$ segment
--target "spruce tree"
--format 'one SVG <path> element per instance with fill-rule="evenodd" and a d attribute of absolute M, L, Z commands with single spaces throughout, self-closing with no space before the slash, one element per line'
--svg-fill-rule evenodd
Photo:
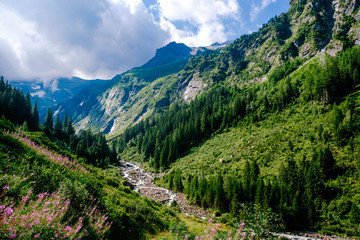
<path fill-rule="evenodd" d="M 52 112 L 51 108 L 48 108 L 47 113 L 44 124 L 47 129 L 52 129 L 53 127 L 53 123 Z"/>
<path fill-rule="evenodd" d="M 32 110 L 32 114 L 34 126 L 34 130 L 38 130 L 39 128 L 39 115 L 37 105 L 38 105 L 37 100 L 36 100 L 33 106 Z"/>
<path fill-rule="evenodd" d="M 28 126 L 30 130 L 35 130 L 35 124 L 33 119 L 31 106 L 30 95 L 28 92 L 25 98 L 25 121 L 26 121 Z"/>
<path fill-rule="evenodd" d="M 62 125 L 60 121 L 59 115 L 56 115 L 54 125 L 54 129 L 59 131 L 60 130 L 62 129 Z"/>

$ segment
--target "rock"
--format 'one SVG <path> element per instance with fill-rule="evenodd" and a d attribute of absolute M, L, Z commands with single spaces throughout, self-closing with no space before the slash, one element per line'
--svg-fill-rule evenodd
<path fill-rule="evenodd" d="M 192 79 L 187 86 L 185 91 L 183 97 L 185 101 L 189 102 L 194 99 L 195 99 L 195 97 L 203 92 L 203 91 L 207 86 L 208 85 L 204 83 L 201 78 L 198 77 L 199 73 L 195 73 Z"/>

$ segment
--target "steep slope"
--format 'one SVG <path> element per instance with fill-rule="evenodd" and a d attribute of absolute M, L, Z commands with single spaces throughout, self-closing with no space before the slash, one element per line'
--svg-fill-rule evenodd
<path fill-rule="evenodd" d="M 49 81 L 44 82 L 30 81 L 19 81 L 11 82 L 12 85 L 25 93 L 29 93 L 33 104 L 37 100 L 39 108 L 39 113 L 40 121 L 43 121 L 45 117 L 48 108 L 53 106 L 56 104 L 66 101 L 80 93 L 84 88 L 90 85 L 94 85 L 99 87 L 108 83 L 104 80 L 92 80 L 90 81 L 75 77 L 70 79 L 64 78 L 56 79 Z"/>
<path fill-rule="evenodd" d="M 318 0 L 294 0 L 290 2 L 290 8 L 288 12 L 275 17 L 261 27 L 258 31 L 251 34 L 242 36 L 220 51 L 214 52 L 190 59 L 190 60 L 180 75 L 180 83 L 186 88 L 192 80 L 200 81 L 207 85 L 207 89 L 211 88 L 214 84 L 225 81 L 229 84 L 235 84 L 239 85 L 265 81 L 270 78 L 277 81 L 281 73 L 273 71 L 287 62 L 291 62 L 298 58 L 302 61 L 309 59 L 322 51 L 327 52 L 333 56 L 339 51 L 354 44 L 359 44 L 359 25 L 358 21 L 359 17 L 358 11 L 359 1 L 355 0 L 340 1 L 336 0 L 332 1 Z"/>
<path fill-rule="evenodd" d="M 173 103 L 190 102 L 198 96 L 212 88 L 215 84 L 236 85 L 240 87 L 254 82 L 277 81 L 292 72 L 303 63 L 321 52 L 325 52 L 333 56 L 344 48 L 360 43 L 359 18 L 358 10 L 359 0 L 338 1 L 312 0 L 292 0 L 288 12 L 272 19 L 261 27 L 258 31 L 251 34 L 242 36 L 227 46 L 215 46 L 207 48 L 189 48 L 182 44 L 171 43 L 167 46 L 158 50 L 156 56 L 143 66 L 139 68 L 135 68 L 114 78 L 109 88 L 93 91 L 85 91 L 71 100 L 57 107 L 60 113 L 68 112 L 73 115 L 77 129 L 91 128 L 95 130 L 99 130 L 113 137 L 122 132 L 125 127 L 133 124 L 145 117 L 151 116 L 155 112 L 160 112 Z M 198 56 L 191 56 L 202 53 Z"/>
<path fill-rule="evenodd" d="M 175 214 L 163 205 L 142 197 L 123 185 L 124 180 L 116 167 L 109 167 L 104 170 L 85 164 L 75 156 L 63 150 L 52 142 L 41 132 L 24 132 L 16 131 L 13 125 L 7 121 L 0 120 L 1 133 L 0 138 L 0 212 L 2 219 L 0 226 L 0 233 L 1 239 L 11 239 L 15 238 L 24 239 L 49 239 L 53 238 L 76 239 L 144 239 L 144 234 L 153 234 L 168 227 L 169 219 L 174 219 Z"/>
<path fill-rule="evenodd" d="M 186 67 L 179 73 L 177 94 L 182 97 L 193 80 L 207 85 L 200 96 L 189 103 L 173 104 L 169 109 L 126 130 L 116 141 L 122 158 L 134 157 L 158 171 L 167 172 L 160 183 L 177 191 L 183 191 L 191 201 L 205 208 L 216 209 L 225 215 L 221 219 L 228 222 L 245 212 L 248 205 L 256 204 L 265 209 L 274 209 L 288 230 L 313 230 L 359 237 L 360 209 L 358 198 L 360 193 L 359 162 L 359 86 L 360 50 L 357 38 L 359 31 L 358 11 L 359 1 L 305 1 L 292 1 L 289 12 L 273 19 L 256 33 L 242 37 L 220 51 L 214 51 L 190 59 Z"/>
<path fill-rule="evenodd" d="M 95 131 L 101 131 L 106 134 L 115 135 L 122 131 L 125 127 L 135 123 L 154 112 L 160 112 L 174 101 L 177 95 L 173 93 L 177 86 L 177 78 L 176 74 L 184 67 L 188 59 L 193 56 L 217 48 L 224 46 L 222 45 L 205 48 L 190 48 L 183 44 L 173 42 L 162 48 L 157 50 L 156 55 L 143 66 L 128 71 L 113 78 L 109 86 L 98 87 L 90 86 L 85 89 L 68 101 L 61 104 L 55 107 L 54 111 L 58 114 L 62 115 L 68 113 L 73 116 L 74 125 L 78 131 L 82 129 L 90 128 Z"/>

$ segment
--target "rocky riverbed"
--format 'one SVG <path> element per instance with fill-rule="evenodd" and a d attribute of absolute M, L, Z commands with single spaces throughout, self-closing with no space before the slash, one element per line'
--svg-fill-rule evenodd
<path fill-rule="evenodd" d="M 209 213 L 193 204 L 190 204 L 186 199 L 183 193 L 177 193 L 167 189 L 159 187 L 154 184 L 154 180 L 155 174 L 147 172 L 137 163 L 122 161 L 120 163 L 120 169 L 124 177 L 127 181 L 125 184 L 135 191 L 138 191 L 140 194 L 156 201 L 159 201 L 168 205 L 170 205 L 174 201 L 176 201 L 181 211 L 186 214 L 192 215 L 203 218 L 208 217 Z"/>

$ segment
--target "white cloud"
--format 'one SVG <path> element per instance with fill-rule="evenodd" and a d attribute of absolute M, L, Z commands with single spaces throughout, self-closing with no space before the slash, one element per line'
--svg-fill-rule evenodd
<path fill-rule="evenodd" d="M 156 24 L 141 0 L 66 0 L 58 1 L 36 0 L 31 1 L 25 0 L 13 0 L 0 3 L 0 43 L 0 74 L 10 80 L 37 79 L 47 80 L 60 77 L 69 77 L 74 75 L 91 78 L 109 78 L 130 68 L 141 65 L 154 55 L 155 49 L 162 46 L 169 39 L 169 35 Z"/>
<path fill-rule="evenodd" d="M 225 19 L 231 19 L 239 22 L 241 10 L 237 0 L 199 0 L 195 1 L 191 0 L 158 0 L 155 8 L 158 10 L 160 26 L 171 34 L 172 40 L 183 42 L 191 46 L 202 46 L 211 44 L 217 41 L 222 42 L 228 40 L 225 25 Z M 178 25 L 184 25 L 181 27 Z"/>
<path fill-rule="evenodd" d="M 252 22 L 254 22 L 260 13 L 269 5 L 276 2 L 276 0 L 262 0 L 261 4 L 259 5 L 252 4 L 250 12 L 250 18 Z"/>
<path fill-rule="evenodd" d="M 156 49 L 171 41 L 182 42 L 190 46 L 203 46 L 232 39 L 253 30 L 256 18 L 270 4 L 277 0 L 118 0 L 63 0 L 59 1 L 39 0 L 13 0 L 0 2 L 0 74 L 10 80 L 19 80 L 34 79 L 47 80 L 62 77 L 76 76 L 86 78 L 110 78 L 133 67 L 140 66 L 153 56 Z M 252 4 L 250 10 L 250 2 L 258 1 L 258 4 Z"/>

